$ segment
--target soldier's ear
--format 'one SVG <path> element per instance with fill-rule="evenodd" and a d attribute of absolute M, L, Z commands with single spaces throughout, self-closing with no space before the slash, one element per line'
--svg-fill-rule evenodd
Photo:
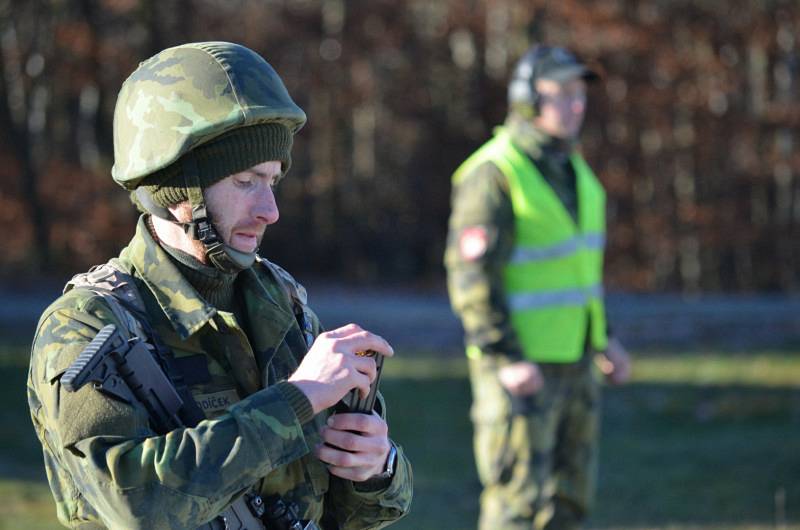
<path fill-rule="evenodd" d="M 185 200 L 180 203 L 170 206 L 167 209 L 169 214 L 170 214 L 178 221 L 182 223 L 187 223 L 192 221 L 192 207 L 189 200 Z"/>

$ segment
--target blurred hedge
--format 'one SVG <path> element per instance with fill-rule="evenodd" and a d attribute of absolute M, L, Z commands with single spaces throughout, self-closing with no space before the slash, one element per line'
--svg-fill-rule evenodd
<path fill-rule="evenodd" d="M 584 134 L 584 153 L 608 188 L 610 200 L 609 288 L 644 291 L 799 290 L 800 153 L 798 141 L 800 78 L 800 7 L 795 1 L 649 0 L 549 1 L 307 0 L 0 0 L 0 218 L 5 236 L 0 268 L 5 277 L 34 271 L 63 274 L 106 259 L 126 243 L 136 218 L 126 196 L 111 182 L 113 105 L 121 82 L 141 60 L 170 45 L 197 40 L 232 40 L 257 49 L 277 68 L 297 102 L 309 113 L 309 123 L 296 140 L 292 174 L 280 186 L 281 221 L 264 240 L 263 253 L 294 271 L 364 281 L 439 281 L 449 202 L 449 175 L 465 156 L 484 141 L 505 113 L 505 82 L 515 60 L 533 41 L 567 45 L 604 72 L 604 82 L 590 91 L 590 110 Z"/>

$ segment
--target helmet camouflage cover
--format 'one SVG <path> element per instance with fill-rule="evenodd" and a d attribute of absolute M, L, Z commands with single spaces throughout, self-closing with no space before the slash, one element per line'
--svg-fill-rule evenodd
<path fill-rule="evenodd" d="M 145 177 L 174 163 L 185 154 L 231 130 L 257 124 L 278 123 L 287 127 L 293 135 L 307 121 L 304 112 L 294 103 L 277 73 L 261 56 L 244 46 L 225 42 L 203 42 L 183 45 L 167 49 L 140 64 L 124 83 L 118 97 L 114 115 L 114 163 L 112 174 L 114 181 L 130 191 L 136 189 Z"/>

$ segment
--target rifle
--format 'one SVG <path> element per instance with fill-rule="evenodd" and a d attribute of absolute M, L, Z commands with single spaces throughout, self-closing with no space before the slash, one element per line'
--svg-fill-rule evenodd
<path fill-rule="evenodd" d="M 156 431 L 163 434 L 186 425 L 181 419 L 181 413 L 192 414 L 190 407 L 184 407 L 184 402 L 156 359 L 145 341 L 135 336 L 127 340 L 118 332 L 115 325 L 109 324 L 101 329 L 90 343 L 64 373 L 61 378 L 61 386 L 69 392 L 75 392 L 88 382 L 92 383 L 95 389 L 111 397 L 131 404 L 137 401 L 146 408 Z M 205 530 L 228 529 L 255 530 L 320 530 L 314 521 L 300 521 L 293 503 L 286 504 L 279 496 L 270 496 L 267 503 L 256 493 L 248 493 L 239 497 L 215 519 L 199 528 Z"/>
<path fill-rule="evenodd" d="M 61 379 L 61 384 L 68 392 L 75 392 L 90 380 L 96 390 L 122 401 L 131 404 L 137 401 L 146 408 L 156 431 L 165 433 L 184 425 L 178 416 L 183 405 L 183 401 L 144 341 L 137 337 L 125 340 L 113 324 L 108 324 L 100 330 L 95 337 L 65 372 Z"/>

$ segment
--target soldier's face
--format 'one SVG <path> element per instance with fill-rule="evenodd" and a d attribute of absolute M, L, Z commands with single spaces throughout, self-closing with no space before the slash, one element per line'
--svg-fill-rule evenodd
<path fill-rule="evenodd" d="M 534 119 L 534 124 L 546 133 L 558 138 L 571 139 L 577 137 L 582 125 L 586 108 L 586 83 L 583 79 L 577 78 L 561 83 L 547 79 L 536 80 L 536 89 L 540 96 L 539 112 Z"/>
<path fill-rule="evenodd" d="M 215 228 L 226 244 L 238 251 L 249 253 L 257 250 L 267 226 L 276 222 L 280 216 L 273 191 L 276 179 L 280 176 L 281 166 L 280 161 L 268 161 L 257 165 L 245 171 L 231 175 L 221 180 L 204 190 L 204 196 Z"/>

